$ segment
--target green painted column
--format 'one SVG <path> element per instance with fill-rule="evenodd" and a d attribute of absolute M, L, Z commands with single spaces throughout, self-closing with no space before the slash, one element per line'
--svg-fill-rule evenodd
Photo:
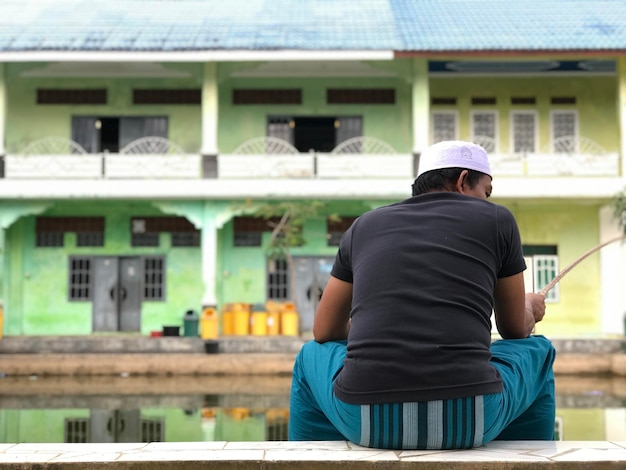
<path fill-rule="evenodd" d="M 7 106 L 7 95 L 6 90 L 5 71 L 5 67 L 6 67 L 4 63 L 0 63 L 0 157 L 5 155 L 6 152 L 5 147 L 5 129 Z"/>
<path fill-rule="evenodd" d="M 424 58 L 415 58 L 413 61 L 412 102 L 412 116 L 413 150 L 413 154 L 417 156 L 429 145 L 430 115 L 430 92 L 428 70 L 428 60 Z"/>

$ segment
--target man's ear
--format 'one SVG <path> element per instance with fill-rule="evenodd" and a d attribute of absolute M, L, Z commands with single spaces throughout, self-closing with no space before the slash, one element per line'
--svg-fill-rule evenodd
<path fill-rule="evenodd" d="M 466 184 L 466 180 L 469 173 L 468 170 L 462 170 L 462 171 L 459 175 L 455 184 L 455 188 L 456 192 L 463 194 L 465 192 L 464 189 L 464 185 Z"/>

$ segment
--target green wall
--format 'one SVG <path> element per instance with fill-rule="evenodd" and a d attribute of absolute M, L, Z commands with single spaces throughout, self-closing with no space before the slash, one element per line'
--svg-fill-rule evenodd
<path fill-rule="evenodd" d="M 558 249 L 559 270 L 563 269 L 587 250 L 597 245 L 599 238 L 598 220 L 599 204 L 569 203 L 565 202 L 553 203 L 503 202 L 514 214 L 518 222 L 523 245 L 556 245 Z M 559 282 L 560 298 L 558 302 L 548 302 L 544 320 L 536 325 L 536 333 L 548 336 L 586 335 L 601 332 L 600 258 L 598 252 L 585 259 L 579 267 L 573 270 Z"/>
<path fill-rule="evenodd" d="M 21 76 L 22 73 L 35 70 L 42 65 L 34 64 L 9 64 L 6 69 L 6 85 L 8 89 L 6 131 L 6 153 L 19 153 L 28 144 L 38 139 L 51 136 L 71 138 L 71 116 L 167 116 L 169 120 L 169 138 L 189 153 L 198 153 L 201 146 L 201 107 L 197 105 L 132 105 L 132 89 L 137 88 L 192 88 L 199 89 L 201 85 L 201 67 L 197 64 L 181 64 L 166 66 L 184 74 L 184 78 L 59 78 L 29 78 Z M 36 100 L 38 88 L 107 88 L 107 105 L 37 105 Z"/>
<path fill-rule="evenodd" d="M 180 325 L 185 311 L 191 309 L 200 310 L 204 288 L 201 276 L 200 247 L 171 247 L 170 233 L 161 233 L 159 247 L 130 247 L 130 219 L 134 216 L 149 216 L 164 215 L 146 203 L 104 202 L 100 203 L 77 202 L 73 203 L 60 203 L 43 215 L 51 216 L 76 215 L 105 216 L 105 245 L 101 247 L 76 247 L 74 233 L 65 233 L 64 247 L 44 248 L 35 246 L 35 216 L 22 217 L 7 230 L 5 248 L 7 253 L 5 270 L 10 274 L 5 281 L 6 288 L 4 333 L 8 335 L 53 335 L 90 334 L 92 330 L 92 303 L 88 301 L 68 301 L 68 258 L 73 255 L 115 255 L 119 256 L 166 255 L 166 301 L 142 301 L 141 331 L 146 334 L 153 330 L 161 330 L 163 325 Z"/>

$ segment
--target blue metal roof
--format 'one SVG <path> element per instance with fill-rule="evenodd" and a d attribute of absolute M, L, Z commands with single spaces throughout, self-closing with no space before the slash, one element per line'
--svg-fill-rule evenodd
<path fill-rule="evenodd" d="M 361 50 L 430 51 L 511 51 L 626 50 L 626 0 L 277 0 L 1 0 L 0 5 L 0 51 L 155 51 L 252 50 Z"/>

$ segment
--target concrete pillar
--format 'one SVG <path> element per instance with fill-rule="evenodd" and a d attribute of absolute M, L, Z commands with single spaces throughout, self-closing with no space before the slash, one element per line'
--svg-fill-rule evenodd
<path fill-rule="evenodd" d="M 201 116 L 202 120 L 202 143 L 201 152 L 203 159 L 203 176 L 206 178 L 213 178 L 217 177 L 217 163 L 218 147 L 217 143 L 218 121 L 218 88 L 217 65 L 215 62 L 209 62 L 204 64 L 203 72 Z"/>
<path fill-rule="evenodd" d="M 421 58 L 414 58 L 413 63 L 412 100 L 412 122 L 413 144 L 413 150 L 415 169 L 416 171 L 420 153 L 429 146 L 430 139 L 430 94 L 428 70 L 428 63 L 427 59 Z"/>
<path fill-rule="evenodd" d="M 600 259 L 600 275 L 601 313 L 602 333 L 624 335 L 624 316 L 626 312 L 626 259 L 626 244 L 619 242 L 614 242 L 602 248 L 599 253 Z M 599 213 L 599 244 L 623 234 L 621 228 L 612 206 L 604 206 Z"/>
<path fill-rule="evenodd" d="M 618 57 L 616 61 L 617 83 L 617 117 L 619 124 L 620 133 L 619 137 L 620 145 L 620 160 L 621 174 L 623 175 L 626 168 L 626 85 L 626 57 Z"/>

